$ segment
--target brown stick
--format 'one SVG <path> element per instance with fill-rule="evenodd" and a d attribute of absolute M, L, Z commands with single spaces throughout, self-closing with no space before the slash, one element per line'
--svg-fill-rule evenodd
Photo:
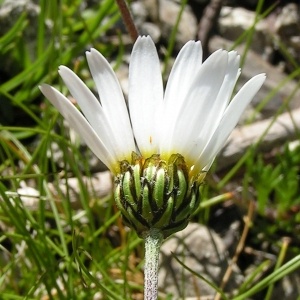
<path fill-rule="evenodd" d="M 222 0 L 211 0 L 210 2 L 205 9 L 199 24 L 198 37 L 202 44 L 203 50 L 203 56 L 205 60 L 208 56 L 209 54 L 208 47 L 209 39 L 210 37 L 216 21 L 219 15 L 222 5 Z"/>
<path fill-rule="evenodd" d="M 138 35 L 139 35 L 133 20 L 127 5 L 125 0 L 116 0 L 116 2 L 118 6 L 122 16 L 124 22 L 128 32 L 133 42 L 134 43 L 138 37 Z"/>

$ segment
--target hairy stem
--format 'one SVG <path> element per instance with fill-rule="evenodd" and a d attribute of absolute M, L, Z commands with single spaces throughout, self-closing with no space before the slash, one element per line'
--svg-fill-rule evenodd
<path fill-rule="evenodd" d="M 159 257 L 159 253 L 160 249 L 163 239 L 163 235 L 160 229 L 152 228 L 146 233 L 144 237 L 145 241 L 145 255 L 144 278 L 144 300 L 156 300 L 158 293 L 158 275 Z"/>

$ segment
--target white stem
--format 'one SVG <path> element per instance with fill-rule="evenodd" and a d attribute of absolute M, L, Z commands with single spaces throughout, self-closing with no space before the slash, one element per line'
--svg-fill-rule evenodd
<path fill-rule="evenodd" d="M 160 249 L 163 239 L 163 235 L 160 229 L 152 228 L 146 233 L 144 237 L 145 241 L 145 255 L 144 278 L 144 300 L 157 300 L 158 290 L 158 277 L 159 255 Z"/>

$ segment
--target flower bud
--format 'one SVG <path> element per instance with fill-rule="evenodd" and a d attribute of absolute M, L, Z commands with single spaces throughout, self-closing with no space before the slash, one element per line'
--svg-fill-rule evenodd
<path fill-rule="evenodd" d="M 161 230 L 165 238 L 174 233 L 185 228 L 191 215 L 197 208 L 200 202 L 200 194 L 199 187 L 201 182 L 193 177 L 191 179 L 183 156 L 179 154 L 175 154 L 171 155 L 168 161 L 162 160 L 158 154 L 153 155 L 149 158 L 145 159 L 133 152 L 131 165 L 127 160 L 120 163 L 120 173 L 116 178 L 115 199 L 116 203 L 121 212 L 124 223 L 135 230 L 139 236 L 143 237 L 144 233 L 149 231 L 150 228 L 156 228 Z"/>

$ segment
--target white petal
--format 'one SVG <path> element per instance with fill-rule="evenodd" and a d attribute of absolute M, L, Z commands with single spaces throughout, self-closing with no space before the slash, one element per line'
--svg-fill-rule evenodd
<path fill-rule="evenodd" d="M 130 116 L 134 133 L 138 147 L 142 155 L 146 157 L 150 155 L 158 152 L 159 133 L 156 127 L 159 121 L 161 112 L 163 97 L 163 88 L 161 74 L 160 64 L 157 52 L 154 43 L 150 37 L 139 37 L 135 43 L 132 52 L 129 69 L 129 106 Z"/>
<path fill-rule="evenodd" d="M 121 88 L 115 74 L 107 60 L 95 49 L 91 49 L 91 52 L 86 52 L 87 59 L 92 76 L 96 84 L 103 110 L 112 129 L 113 133 L 122 146 L 125 153 L 131 153 L 135 148 L 132 130 L 126 105 Z"/>
<path fill-rule="evenodd" d="M 212 54 L 202 65 L 199 71 L 192 83 L 188 91 L 179 115 L 175 122 L 173 132 L 171 130 L 166 139 L 167 151 L 170 152 L 176 150 L 184 156 L 190 152 L 192 147 L 198 148 L 200 146 L 197 140 L 199 129 L 205 125 L 211 108 L 213 106 L 223 82 L 227 66 L 228 56 L 228 52 L 220 50 Z M 191 161 L 197 157 L 190 157 Z M 172 111 L 167 113 L 173 113 Z"/>
<path fill-rule="evenodd" d="M 51 86 L 43 84 L 39 87 L 41 91 L 48 99 L 58 110 L 64 117 L 68 121 L 70 125 L 81 137 L 85 141 L 88 146 L 101 161 L 109 168 L 114 172 L 116 172 L 116 158 L 111 155 L 111 150 L 107 149 L 105 145 L 98 136 L 91 126 L 73 104 L 62 94 Z"/>
<path fill-rule="evenodd" d="M 202 64 L 202 47 L 200 42 L 188 41 L 190 42 L 186 43 L 179 53 L 175 61 L 168 79 L 164 99 L 164 105 L 168 111 L 170 106 L 173 107 L 176 105 L 179 111 L 183 103 L 190 86 L 193 82 L 194 78 Z"/>
<path fill-rule="evenodd" d="M 193 82 L 194 78 L 202 64 L 202 47 L 200 42 L 188 41 L 180 51 L 175 61 L 168 79 L 164 99 L 163 119 L 161 120 L 163 133 L 161 143 L 165 143 L 164 142 L 167 136 L 173 128 L 176 121 L 179 115 L 190 86 Z"/>
<path fill-rule="evenodd" d="M 201 155 L 196 163 L 197 168 L 202 168 L 206 165 L 214 158 L 224 145 L 228 137 L 236 125 L 241 115 L 247 106 L 251 101 L 264 82 L 266 77 L 266 74 L 261 74 L 254 77 L 247 82 L 238 93 L 230 103 L 224 114 L 224 115 L 218 127 Z"/>
<path fill-rule="evenodd" d="M 228 64 L 225 77 L 217 97 L 215 101 L 207 112 L 207 116 L 205 124 L 201 127 L 198 128 L 198 132 L 197 141 L 199 147 L 195 147 L 191 148 L 191 152 L 190 154 L 193 158 L 201 153 L 206 145 L 203 141 L 209 141 L 212 135 L 218 126 L 226 108 L 229 102 L 235 85 L 240 73 L 239 65 L 240 57 L 235 51 L 228 52 Z"/>
<path fill-rule="evenodd" d="M 118 158 L 118 160 L 128 159 L 128 154 L 130 158 L 131 152 L 124 151 L 122 144 L 122 140 L 118 139 L 110 125 L 109 118 L 104 112 L 102 107 L 97 99 L 91 91 L 87 87 L 77 75 L 65 66 L 60 66 L 59 70 L 59 74 L 60 74 L 71 93 L 78 103 L 82 111 L 89 122 L 99 137 L 106 146 L 112 153 L 113 156 Z"/>

